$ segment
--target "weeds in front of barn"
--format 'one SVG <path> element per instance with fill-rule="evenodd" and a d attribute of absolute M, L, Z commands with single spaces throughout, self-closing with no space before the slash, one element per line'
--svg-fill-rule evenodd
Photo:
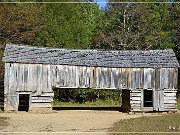
<path fill-rule="evenodd" d="M 53 102 L 53 106 L 56 107 L 76 107 L 74 106 L 83 107 L 97 107 L 104 106 L 102 107 L 111 106 L 116 106 L 120 107 L 121 106 L 121 102 L 119 101 L 110 100 L 106 99 L 107 100 L 97 100 L 93 102 L 89 102 L 89 101 L 83 103 L 73 102 L 61 102 L 57 100 L 54 100 Z"/>

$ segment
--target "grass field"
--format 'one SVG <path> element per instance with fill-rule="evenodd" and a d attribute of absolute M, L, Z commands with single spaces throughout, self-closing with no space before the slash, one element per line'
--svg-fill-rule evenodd
<path fill-rule="evenodd" d="M 166 114 L 166 115 L 162 115 L 162 116 L 141 117 L 141 118 L 134 118 L 135 119 L 123 120 L 118 122 L 113 125 L 114 126 L 109 129 L 109 132 L 176 132 L 172 134 L 180 134 L 180 114 Z M 180 110 L 180 98 L 177 99 L 177 107 Z M 146 135 L 147 133 L 137 133 L 137 134 L 133 133 L 133 135 Z M 171 133 L 158 133 L 158 135 L 170 135 Z M 157 135 L 157 133 L 151 133 L 151 135 Z M 118 133 L 112 133 L 112 134 L 118 135 Z M 170 128 L 170 127 L 174 127 L 176 129 Z M 119 133 L 119 134 L 122 134 L 122 133 Z M 126 133 L 123 133 L 125 135 Z M 130 133 L 127 133 L 129 135 Z"/>
<path fill-rule="evenodd" d="M 180 114 L 163 114 L 165 115 L 159 116 L 143 117 L 131 119 L 126 120 L 122 120 L 114 124 L 113 127 L 109 129 L 109 132 L 180 132 Z M 174 127 L 176 129 L 174 129 L 170 127 Z"/>
<path fill-rule="evenodd" d="M 96 107 L 101 106 L 121 106 L 121 101 L 106 100 L 97 100 L 94 102 L 87 102 L 80 104 L 82 103 L 72 102 L 62 102 L 55 100 L 53 102 L 53 106 L 55 107 L 59 107 L 59 106 L 63 107 L 67 106 L 67 107 L 71 106 L 72 107 L 76 106 L 85 107 L 90 107 L 90 106 L 94 107 L 98 106 Z M 180 96 L 177 100 L 177 107 L 180 111 Z"/>
<path fill-rule="evenodd" d="M 101 107 L 112 106 L 121 106 L 121 105 L 120 101 L 106 100 L 97 100 L 94 102 L 87 102 L 80 104 L 82 103 L 70 102 L 60 102 L 56 100 L 53 101 L 53 106 L 56 107 L 99 107 L 103 106 Z"/>

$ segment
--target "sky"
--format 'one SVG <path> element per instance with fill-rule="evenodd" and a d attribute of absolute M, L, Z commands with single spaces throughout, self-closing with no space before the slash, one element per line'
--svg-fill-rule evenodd
<path fill-rule="evenodd" d="M 108 0 L 96 0 L 97 3 L 98 1 L 99 9 L 100 9 L 106 6 L 106 4 Z M 101 2 L 102 2 L 102 3 L 101 4 Z"/>

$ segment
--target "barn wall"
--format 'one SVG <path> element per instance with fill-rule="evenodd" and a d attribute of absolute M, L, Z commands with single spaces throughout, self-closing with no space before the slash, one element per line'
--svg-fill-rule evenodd
<path fill-rule="evenodd" d="M 160 81 L 164 82 L 162 81 L 165 80 L 165 82 L 169 82 L 167 84 L 169 85 L 164 84 L 164 86 L 162 86 L 164 89 L 164 111 L 169 111 L 169 110 L 173 111 L 176 110 L 177 102 L 176 94 L 178 89 L 177 82 L 178 82 L 177 78 L 178 80 L 178 69 L 176 68 L 170 68 L 169 67 L 168 72 L 166 70 L 167 74 L 169 75 L 166 75 L 167 79 L 166 81 L 164 78 L 165 78 L 164 76 L 163 80 Z"/>
<path fill-rule="evenodd" d="M 115 68 L 95 67 L 77 66 L 57 65 L 52 65 L 51 67 L 53 76 L 52 83 L 52 84 L 54 87 L 69 88 L 86 88 L 105 89 L 127 89 L 129 84 L 129 80 L 128 79 L 130 78 L 129 71 L 131 69 L 119 68 Z"/>
<path fill-rule="evenodd" d="M 51 100 L 53 96 L 53 93 L 51 83 L 51 74 L 50 65 L 32 64 L 6 63 L 5 64 L 5 89 L 4 93 L 5 99 L 5 103 L 4 108 L 5 106 L 5 111 L 8 110 L 17 110 L 18 108 L 19 97 L 18 94 L 22 94 L 25 92 L 31 95 L 31 98 L 30 109 L 34 107 L 51 107 Z"/>
<path fill-rule="evenodd" d="M 134 111 L 142 111 L 143 93 L 142 94 L 143 90 L 141 89 L 134 89 L 136 90 L 131 90 L 130 93 L 130 101 L 131 109 L 129 110 Z"/>
<path fill-rule="evenodd" d="M 164 99 L 164 105 L 161 110 L 176 109 L 176 103 L 175 94 L 177 90 L 177 68 L 163 68 L 159 69 L 147 68 L 116 68 L 94 67 L 79 66 L 57 65 L 33 64 L 7 63 L 5 63 L 5 92 L 4 90 L 5 98 L 5 110 L 17 110 L 18 106 L 18 94 L 23 92 L 27 92 L 31 94 L 31 98 L 30 109 L 34 108 L 43 107 L 47 107 L 51 108 L 51 106 L 53 95 L 52 87 L 65 88 L 83 88 L 106 89 L 119 89 L 130 90 L 130 100 L 131 110 L 138 111 L 143 109 L 142 103 L 143 89 L 152 89 L 155 93 L 159 93 L 155 91 L 162 91 Z M 158 109 L 159 104 L 155 105 Z M 124 101 L 125 104 L 130 101 Z M 157 98 L 157 99 L 159 103 L 160 98 Z"/>
<path fill-rule="evenodd" d="M 132 73 L 131 79 L 132 77 L 131 88 L 130 101 L 131 107 L 131 111 L 154 111 L 152 110 L 159 111 L 172 111 L 176 110 L 176 106 L 177 102 L 176 99 L 177 85 L 178 69 L 176 68 L 159 68 L 155 69 L 151 68 L 140 68 L 142 69 L 137 68 L 135 69 L 133 69 L 131 75 Z M 143 106 L 143 89 L 152 90 L 153 92 L 153 108 L 147 108 Z"/>

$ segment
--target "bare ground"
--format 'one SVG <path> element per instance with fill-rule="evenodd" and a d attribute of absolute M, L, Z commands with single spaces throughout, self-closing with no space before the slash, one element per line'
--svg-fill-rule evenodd
<path fill-rule="evenodd" d="M 64 135 L 71 134 L 102 134 L 100 135 L 108 134 L 108 128 L 109 128 L 116 122 L 120 120 L 125 119 L 135 118 L 143 116 L 155 116 L 151 114 L 136 114 L 130 115 L 126 113 L 122 113 L 117 111 L 90 111 L 84 110 L 82 111 L 78 110 L 68 111 L 70 110 L 66 110 L 64 111 L 55 111 L 49 114 L 35 114 L 26 112 L 10 113 L 0 113 L 0 118 L 3 117 L 7 117 L 8 126 L 0 127 L 0 134 L 3 135 L 11 134 L 15 135 L 15 134 L 19 135 L 26 134 L 36 135 L 37 134 L 66 134 Z"/>

